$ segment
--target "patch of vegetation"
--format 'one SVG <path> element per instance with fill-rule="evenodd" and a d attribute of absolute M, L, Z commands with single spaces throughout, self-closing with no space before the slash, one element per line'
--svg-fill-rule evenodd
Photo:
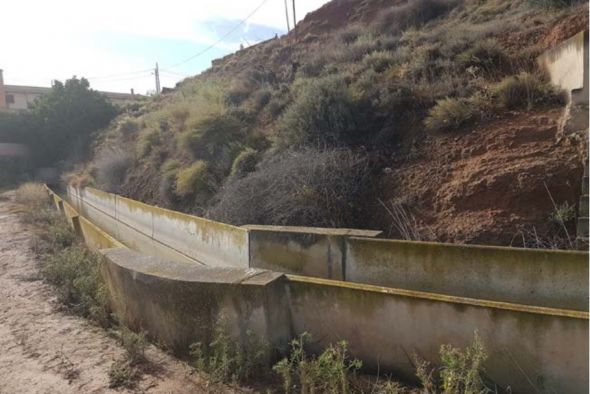
<path fill-rule="evenodd" d="M 493 393 L 494 391 L 489 388 L 484 380 L 483 375 L 484 371 L 483 364 L 487 358 L 485 348 L 479 336 L 476 331 L 472 344 L 463 349 L 456 348 L 450 345 L 442 345 L 439 352 L 441 366 L 438 374 L 440 379 L 435 379 L 436 372 L 431 368 L 429 363 L 414 357 L 416 366 L 416 374 L 419 379 L 424 390 L 429 393 L 454 394 L 478 394 Z"/>
<path fill-rule="evenodd" d="M 474 119 L 474 111 L 467 99 L 447 98 L 438 101 L 434 107 L 430 109 L 428 117 L 426 118 L 424 122 L 427 129 L 436 131 L 456 129 L 470 122 Z"/>
<path fill-rule="evenodd" d="M 508 77 L 492 87 L 492 92 L 498 103 L 502 108 L 511 109 L 523 108 L 530 109 L 537 105 L 552 102 L 560 102 L 563 100 L 553 86 L 538 75 L 525 72 Z"/>
<path fill-rule="evenodd" d="M 119 191 L 120 187 L 124 181 L 128 170 L 133 165 L 133 157 L 125 150 L 118 148 L 108 148 L 100 151 L 94 162 L 94 165 L 96 169 L 96 175 L 95 180 L 100 187 L 107 191 L 115 193 Z"/>
<path fill-rule="evenodd" d="M 160 132 L 157 130 L 148 128 L 144 130 L 139 134 L 136 145 L 136 150 L 138 158 L 142 158 L 148 155 L 156 145 L 160 143 Z"/>
<path fill-rule="evenodd" d="M 244 338 L 240 340 L 232 339 L 224 325 L 220 325 L 216 328 L 213 340 L 208 344 L 204 344 L 199 342 L 191 345 L 190 350 L 191 357 L 193 358 L 195 367 L 199 370 L 204 371 L 215 381 L 220 382 L 243 382 L 255 376 L 260 377 L 266 375 L 265 371 L 268 367 L 270 349 L 267 345 L 259 341 L 252 332 L 247 332 Z"/>
<path fill-rule="evenodd" d="M 175 191 L 178 196 L 183 197 L 187 197 L 194 196 L 198 194 L 209 194 L 213 188 L 211 176 L 207 164 L 200 159 L 189 166 L 178 171 L 176 178 L 176 186 Z"/>
<path fill-rule="evenodd" d="M 243 177 L 249 173 L 254 172 L 259 159 L 259 152 L 251 148 L 247 148 L 239 154 L 234 161 L 232 165 L 231 176 L 234 177 Z"/>
<path fill-rule="evenodd" d="M 292 148 L 306 146 L 320 148 L 337 146 L 348 140 L 352 140 L 355 134 L 360 128 L 357 123 L 359 119 L 353 114 L 358 113 L 357 102 L 341 78 L 333 76 L 315 80 L 303 81 L 296 89 L 296 96 L 294 101 L 286 110 L 279 120 L 279 130 L 278 139 L 279 147 L 284 149 L 288 147 Z"/>
<path fill-rule="evenodd" d="M 22 185 L 16 190 L 15 197 L 16 201 L 21 204 L 25 205 L 30 208 L 30 211 L 35 211 L 44 208 L 46 208 L 49 203 L 49 195 L 47 191 L 42 184 L 31 182 L 29 182 Z"/>
<path fill-rule="evenodd" d="M 29 213 L 24 215 L 24 220 L 34 224 L 38 229 L 38 235 L 33 244 L 33 249 L 40 257 L 43 263 L 40 269 L 42 276 L 56 288 L 59 301 L 75 313 L 88 318 L 105 327 L 110 324 L 110 313 L 105 285 L 100 272 L 103 263 L 102 256 L 97 253 L 90 251 L 80 244 L 75 233 L 63 216 L 50 205 L 48 195 L 41 184 L 25 184 L 17 192 L 17 200 L 27 205 Z"/>
<path fill-rule="evenodd" d="M 382 73 L 390 66 L 395 63 L 395 58 L 392 52 L 388 51 L 375 51 L 365 56 L 363 60 L 364 66 L 373 70 L 378 73 Z"/>
<path fill-rule="evenodd" d="M 307 354 L 304 348 L 311 338 L 310 334 L 304 333 L 291 342 L 291 349 L 289 357 L 282 360 L 273 367 L 274 371 L 280 375 L 283 381 L 283 386 L 286 394 L 295 393 L 311 393 L 318 392 L 322 393 L 343 394 L 351 393 L 350 381 L 354 375 L 362 366 L 362 361 L 350 358 L 347 351 L 347 343 L 342 341 L 335 345 L 330 345 L 319 357 L 312 357 Z"/>
<path fill-rule="evenodd" d="M 117 130 L 119 132 L 123 135 L 129 135 L 134 133 L 138 131 L 139 130 L 139 126 L 138 122 L 134 119 L 127 117 L 123 117 L 125 118 L 120 119 L 118 123 Z"/>
<path fill-rule="evenodd" d="M 583 2 L 582 0 L 529 0 L 529 2 L 532 6 L 548 9 L 553 9 L 551 8 L 557 9 L 569 7 L 579 4 Z"/>
<path fill-rule="evenodd" d="M 367 193 L 371 191 L 372 181 L 367 155 L 344 149 L 321 151 L 308 149 L 303 151 L 288 151 L 263 161 L 257 166 L 257 170 L 241 178 L 230 179 L 218 194 L 219 200 L 213 208 L 208 211 L 208 216 L 216 220 L 237 225 L 253 223 L 275 225 L 302 225 L 324 227 L 354 227 L 358 224 L 360 208 Z"/>

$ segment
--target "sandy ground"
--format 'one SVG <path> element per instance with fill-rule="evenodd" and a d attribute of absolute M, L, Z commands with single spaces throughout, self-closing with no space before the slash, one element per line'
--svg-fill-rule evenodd
<path fill-rule="evenodd" d="M 147 351 L 147 357 L 156 367 L 152 375 L 144 375 L 134 390 L 109 389 L 108 371 L 114 360 L 122 356 L 124 352 L 115 339 L 107 335 L 106 331 L 94 326 L 85 320 L 62 311 L 55 298 L 52 288 L 40 279 L 37 268 L 39 263 L 28 247 L 33 232 L 18 221 L 18 207 L 12 201 L 13 193 L 0 194 L 0 394 L 85 393 L 231 393 L 248 391 L 216 385 L 208 385 L 206 380 L 187 365 L 152 346 Z"/>

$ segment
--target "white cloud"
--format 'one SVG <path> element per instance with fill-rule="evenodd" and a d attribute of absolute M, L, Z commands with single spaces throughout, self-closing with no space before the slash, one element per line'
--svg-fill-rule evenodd
<path fill-rule="evenodd" d="M 120 34 L 187 41 L 203 44 L 211 44 L 218 38 L 207 28 L 204 22 L 221 19 L 230 20 L 242 20 L 260 4 L 262 0 L 238 0 L 230 1 L 208 0 L 168 0 L 164 2 L 153 0 L 113 0 L 91 1 L 69 0 L 21 0 L 8 2 L 2 5 L 2 29 L 5 33 L 0 40 L 0 67 L 5 70 L 7 84 L 48 85 L 51 79 L 64 79 L 74 75 L 84 75 L 99 76 L 125 73 L 150 67 L 155 60 L 147 53 L 141 56 L 130 55 L 106 48 L 98 48 L 77 38 L 99 34 L 115 35 Z M 284 0 L 268 0 L 248 22 L 285 30 Z M 97 80 L 92 83 L 94 88 L 127 91 L 134 85 L 139 93 L 153 86 L 153 78 L 147 73 L 135 81 Z M 297 0 L 298 20 L 302 19 L 306 13 L 320 6 L 328 0 Z M 177 59 L 159 59 L 164 64 L 173 64 L 193 54 L 187 53 Z M 163 76 L 163 85 L 172 86 L 179 78 Z M 227 43 L 225 49 L 235 48 L 236 43 Z"/>

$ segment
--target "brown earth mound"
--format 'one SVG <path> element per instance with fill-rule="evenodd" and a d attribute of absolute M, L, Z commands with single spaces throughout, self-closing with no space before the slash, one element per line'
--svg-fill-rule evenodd
<path fill-rule="evenodd" d="M 386 200 L 401 199 L 415 217 L 420 231 L 425 237 L 447 242 L 472 243 L 517 244 L 521 243 L 519 230 L 524 226 L 534 226 L 541 234 L 548 225 L 548 218 L 554 210 L 552 198 L 558 205 L 566 201 L 575 204 L 580 192 L 583 167 L 576 143 L 566 139 L 556 142 L 557 124 L 561 109 L 532 113 L 515 113 L 511 116 L 474 129 L 452 134 L 428 136 L 416 149 L 416 159 L 393 166 L 393 170 L 382 179 L 381 190 Z M 390 224 L 381 211 L 381 226 L 386 228 Z M 396 191 L 403 191 L 401 196 Z"/>

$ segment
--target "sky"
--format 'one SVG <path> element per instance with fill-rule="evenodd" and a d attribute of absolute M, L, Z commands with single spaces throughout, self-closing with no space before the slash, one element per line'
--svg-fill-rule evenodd
<path fill-rule="evenodd" d="M 2 36 L 0 40 L 0 69 L 4 69 L 4 83 L 10 85 L 50 86 L 52 80 L 65 80 L 73 76 L 89 78 L 92 88 L 103 91 L 128 92 L 133 88 L 136 93 L 145 94 L 155 89 L 153 70 L 157 61 L 159 63 L 162 87 L 171 87 L 187 76 L 198 74 L 210 66 L 212 60 L 233 52 L 242 44 L 246 47 L 260 41 L 286 33 L 285 0 L 126 0 L 19 0 L 2 3 Z M 318 8 L 329 0 L 296 0 L 298 22 L 309 12 Z M 289 5 L 289 16 L 292 22 L 291 0 L 287 0 Z M 250 18 L 243 24 L 239 24 L 251 14 Z"/>

